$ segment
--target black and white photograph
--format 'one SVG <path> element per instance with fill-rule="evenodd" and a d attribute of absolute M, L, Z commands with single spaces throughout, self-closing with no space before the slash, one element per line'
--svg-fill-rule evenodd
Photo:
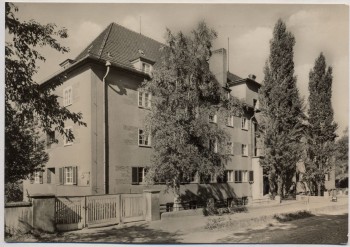
<path fill-rule="evenodd" d="M 54 2 L 2 2 L 4 40 L 1 97 L 1 158 L 3 169 L 3 245 L 32 246 L 37 243 L 62 246 L 99 245 L 103 246 L 173 244 L 210 245 L 224 244 L 273 245 L 290 244 L 348 245 L 348 204 L 349 48 L 349 1 L 292 3 L 191 1 L 186 2 Z"/>

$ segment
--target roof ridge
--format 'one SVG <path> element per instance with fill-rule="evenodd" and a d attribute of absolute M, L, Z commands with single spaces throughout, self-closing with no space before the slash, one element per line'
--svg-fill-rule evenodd
<path fill-rule="evenodd" d="M 98 53 L 99 58 L 101 58 L 103 50 L 104 49 L 107 42 L 107 38 L 108 39 L 111 32 L 112 28 L 114 24 L 114 22 L 110 23 L 112 24 L 109 24 L 107 28 L 109 28 L 109 29 L 105 35 L 101 44 L 101 46 Z"/>
<path fill-rule="evenodd" d="M 111 25 L 112 27 L 113 22 L 111 23 L 101 32 L 90 42 L 87 46 L 83 49 L 82 50 L 75 58 L 74 60 L 75 60 L 79 57 L 92 45 L 93 45 L 94 42 L 98 39 L 100 35 L 106 31 L 107 31 L 107 30 Z"/>
<path fill-rule="evenodd" d="M 145 38 L 149 39 L 162 45 L 166 45 L 165 44 L 152 38 L 145 35 L 141 33 L 139 33 L 131 29 L 125 27 L 115 22 L 112 23 L 118 26 L 134 33 L 142 36 Z"/>

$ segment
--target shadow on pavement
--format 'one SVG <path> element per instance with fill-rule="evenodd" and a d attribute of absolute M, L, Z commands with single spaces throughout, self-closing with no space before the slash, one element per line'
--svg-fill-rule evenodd
<path fill-rule="evenodd" d="M 324 215 L 326 214 L 285 222 L 280 222 L 276 221 L 273 223 L 268 224 L 260 228 L 249 228 L 244 231 L 234 233 L 229 236 L 218 240 L 219 243 L 260 243 L 283 244 L 344 244 L 348 242 L 347 232 L 348 234 L 348 213 L 336 215 Z"/>
<path fill-rule="evenodd" d="M 69 232 L 53 234 L 43 234 L 39 236 L 35 236 L 38 242 L 72 242 L 76 243 L 83 242 L 97 242 L 101 243 L 105 242 L 122 243 L 179 243 L 178 241 L 180 240 L 178 232 L 173 232 L 171 233 L 160 230 L 150 229 L 147 224 L 143 224 L 139 225 L 123 226 L 123 225 L 111 228 L 97 229 L 93 230 L 89 229 L 90 230 L 84 232 L 80 231 Z"/>

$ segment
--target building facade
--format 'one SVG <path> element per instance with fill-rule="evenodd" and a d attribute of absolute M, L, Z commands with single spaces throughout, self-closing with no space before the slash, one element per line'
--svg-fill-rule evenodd
<path fill-rule="evenodd" d="M 150 165 L 152 152 L 152 139 L 144 133 L 144 118 L 149 112 L 151 95 L 139 90 L 143 81 L 150 78 L 151 72 L 159 66 L 161 58 L 161 49 L 164 45 L 152 39 L 127 29 L 113 22 L 85 49 L 73 60 L 69 59 L 61 63 L 62 69 L 42 84 L 49 83 L 55 80 L 62 80 L 63 84 L 54 91 L 59 97 L 59 103 L 74 112 L 81 112 L 87 127 L 79 126 L 67 121 L 67 129 L 71 129 L 76 138 L 71 142 L 54 132 L 47 134 L 47 149 L 50 159 L 43 171 L 35 174 L 33 179 L 24 181 L 24 195 L 43 194 L 54 194 L 58 196 L 76 196 L 102 194 L 139 193 L 146 189 L 161 189 L 160 203 L 173 202 L 173 196 L 163 184 L 147 185 L 144 180 L 145 168 Z M 261 157 L 261 147 L 256 133 L 258 125 L 255 115 L 258 110 L 258 90 L 260 85 L 252 74 L 245 78 L 241 78 L 229 72 L 227 68 L 227 57 L 225 48 L 214 51 L 208 65 L 220 84 L 230 89 L 230 96 L 240 98 L 245 104 L 244 116 L 232 116 L 222 122 L 217 116 L 212 116 L 208 121 L 223 126 L 231 138 L 230 146 L 231 158 L 226 165 L 226 175 L 223 181 L 213 179 L 204 182 L 195 176 L 191 181 L 181 185 L 183 200 L 203 199 L 211 197 L 222 199 L 248 196 L 248 200 L 261 199 L 264 195 L 263 173 L 258 161 Z M 58 139 L 58 143 L 53 143 L 54 136 Z"/>

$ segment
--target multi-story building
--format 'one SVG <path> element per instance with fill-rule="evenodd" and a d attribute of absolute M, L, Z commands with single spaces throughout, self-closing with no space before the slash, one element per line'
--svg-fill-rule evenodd
<path fill-rule="evenodd" d="M 150 94 L 138 91 L 142 82 L 150 77 L 150 73 L 160 64 L 161 56 L 160 48 L 165 45 L 152 39 L 116 24 L 112 23 L 85 49 L 73 60 L 68 59 L 60 64 L 63 68 L 43 83 L 51 83 L 56 80 L 64 80 L 55 92 L 59 97 L 59 103 L 74 112 L 81 112 L 87 127 L 78 126 L 68 121 L 66 126 L 73 131 L 76 139 L 72 142 L 54 132 L 47 134 L 47 148 L 50 158 L 43 172 L 36 173 L 33 180 L 24 181 L 24 195 L 33 194 L 48 193 L 60 196 L 128 193 L 138 193 L 147 188 L 161 189 L 160 203 L 173 201 L 173 196 L 165 191 L 165 185 L 148 185 L 144 184 L 145 167 L 149 165 L 152 152 L 152 139 L 143 131 L 143 120 L 150 110 Z M 201 181 L 195 177 L 190 182 L 180 185 L 184 198 L 199 197 L 214 197 L 220 199 L 239 197 L 247 197 L 251 199 L 258 199 L 268 192 L 263 191 L 263 172 L 259 164 L 260 150 L 256 135 L 257 125 L 255 114 L 258 108 L 258 91 L 260 84 L 256 82 L 254 74 L 243 79 L 227 71 L 226 49 L 220 49 L 213 52 L 209 67 L 223 87 L 229 87 L 230 95 L 242 99 L 246 105 L 243 117 L 232 116 L 224 123 L 220 123 L 215 115 L 209 119 L 214 124 L 221 124 L 231 137 L 230 148 L 231 159 L 226 165 L 226 175 L 224 180 Z M 56 136 L 58 143 L 51 142 Z"/>

